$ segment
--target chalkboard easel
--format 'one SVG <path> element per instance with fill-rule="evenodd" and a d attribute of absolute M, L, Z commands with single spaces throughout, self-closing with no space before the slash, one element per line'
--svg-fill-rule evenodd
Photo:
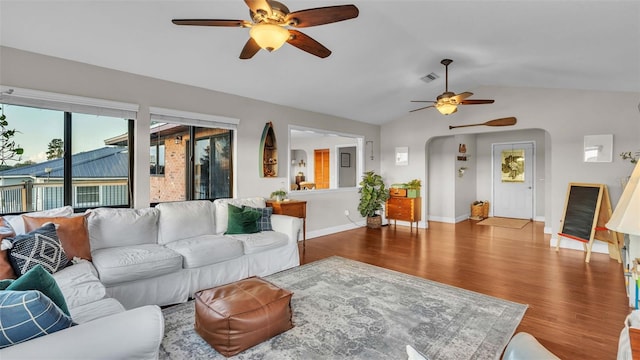
<path fill-rule="evenodd" d="M 589 263 L 594 240 L 606 241 L 609 245 L 610 257 L 617 260 L 620 264 L 622 258 L 620 250 L 623 240 L 617 232 L 608 229 L 604 226 L 609 220 L 612 214 L 611 202 L 606 185 L 600 184 L 569 183 L 563 217 L 555 251 L 559 250 L 560 241 L 562 237 L 583 242 L 586 255 L 585 262 Z"/>

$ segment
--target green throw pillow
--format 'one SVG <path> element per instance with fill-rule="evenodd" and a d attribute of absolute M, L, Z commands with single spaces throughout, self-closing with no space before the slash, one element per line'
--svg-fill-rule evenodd
<path fill-rule="evenodd" d="M 225 234 L 247 234 L 259 232 L 257 221 L 262 217 L 262 213 L 258 211 L 247 208 L 239 208 L 228 203 L 228 228 Z"/>
<path fill-rule="evenodd" d="M 20 291 L 37 290 L 53 301 L 66 315 L 71 316 L 63 295 L 55 280 L 50 273 L 45 270 L 39 263 L 17 279 L 12 281 L 4 290 Z"/>

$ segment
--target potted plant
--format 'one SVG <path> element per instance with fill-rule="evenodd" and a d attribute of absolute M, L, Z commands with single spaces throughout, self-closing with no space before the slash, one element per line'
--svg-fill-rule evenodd
<path fill-rule="evenodd" d="M 283 201 L 281 200 L 285 199 L 287 194 L 285 190 L 281 189 L 280 189 L 271 193 L 270 196 L 271 199 L 275 199 L 278 202 Z"/>
<path fill-rule="evenodd" d="M 419 179 L 414 179 L 406 183 L 407 191 L 407 197 L 410 198 L 414 198 L 418 197 L 420 192 L 421 186 L 421 180 Z"/>
<path fill-rule="evenodd" d="M 367 218 L 367 227 L 372 228 L 379 228 L 381 225 L 382 219 L 378 211 L 382 210 L 382 206 L 389 197 L 389 195 L 381 176 L 372 171 L 367 171 L 362 177 L 362 181 L 358 184 L 362 187 L 359 189 L 360 197 L 360 202 L 358 208 L 358 210 L 362 216 Z"/>

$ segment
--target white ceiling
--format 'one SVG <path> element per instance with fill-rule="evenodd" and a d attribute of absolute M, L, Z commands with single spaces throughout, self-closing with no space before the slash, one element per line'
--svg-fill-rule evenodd
<path fill-rule="evenodd" d="M 238 56 L 248 37 L 248 29 L 235 28 L 175 26 L 171 18 L 249 19 L 249 10 L 242 0 L 153 1 L 149 0 L 74 0 L 0 0 L 0 44 L 6 46 L 271 102 L 381 125 L 421 106 L 409 100 L 431 100 L 444 91 L 444 67 L 439 63 L 444 57 L 455 60 L 449 68 L 449 90 L 457 93 L 485 86 L 538 87 L 640 92 L 640 1 L 560 1 L 454 1 L 367 1 L 283 0 L 291 11 L 352 3 L 360 9 L 359 18 L 300 30 L 333 51 L 327 59 L 318 58 L 287 44 L 273 53 L 261 51 L 250 60 L 240 60 Z M 419 79 L 433 71 L 441 77 L 428 84 Z"/>

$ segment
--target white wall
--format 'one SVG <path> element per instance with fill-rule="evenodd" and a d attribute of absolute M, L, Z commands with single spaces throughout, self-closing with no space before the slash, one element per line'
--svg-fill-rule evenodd
<path fill-rule="evenodd" d="M 259 178 L 260 161 L 259 156 L 259 143 L 265 123 L 269 121 L 273 122 L 281 156 L 288 157 L 287 150 L 289 124 L 365 136 L 365 141 L 373 140 L 375 160 L 365 157 L 365 169 L 379 171 L 379 161 L 380 127 L 351 120 L 272 104 L 247 98 L 151 78 L 23 51 L 6 47 L 0 47 L 0 85 L 139 104 L 140 108 L 136 121 L 135 140 L 135 161 L 136 167 L 134 177 L 135 207 L 144 207 L 149 205 L 149 107 L 153 106 L 240 119 L 237 133 L 236 152 L 235 197 L 259 196 L 268 197 L 271 192 L 282 187 L 288 188 L 287 169 L 290 163 L 281 160 L 278 178 Z M 349 208 L 352 217 L 356 216 L 359 197 L 356 188 L 345 190 L 320 191 L 313 195 L 296 193 L 291 197 L 307 199 L 307 231 L 311 234 L 354 226 L 344 215 L 344 210 Z M 225 71 L 213 67 L 210 71 Z M 302 91 L 305 89 L 291 89 L 291 91 Z"/>
<path fill-rule="evenodd" d="M 457 144 L 452 136 L 432 138 L 427 147 L 429 152 L 428 163 L 428 173 L 431 175 L 422 183 L 428 185 L 421 188 L 423 207 L 427 207 L 428 211 L 422 211 L 423 214 L 428 214 L 428 219 L 443 222 L 455 222 L 455 185 L 456 181 L 455 154 L 457 150 Z M 424 174 L 415 174 L 415 176 L 408 176 L 397 177 L 390 174 L 386 180 L 389 183 L 403 183 L 415 178 L 425 179 Z M 409 168 L 419 167 L 419 164 L 413 165 L 410 155 Z M 427 220 L 427 216 L 423 216 L 423 221 Z"/>
<path fill-rule="evenodd" d="M 475 135 L 463 134 L 454 136 L 454 145 L 453 154 L 450 154 L 451 161 L 455 162 L 454 168 L 455 190 L 455 221 L 457 222 L 468 219 L 470 215 L 470 205 L 473 201 L 480 200 L 486 200 L 486 198 L 477 195 L 476 186 L 477 188 L 477 177 L 476 175 L 478 166 L 477 163 L 477 141 Z M 467 161 L 459 161 L 457 157 L 461 155 L 458 150 L 460 144 L 465 144 L 467 151 L 466 153 Z M 462 176 L 459 176 L 458 170 L 462 167 L 467 167 Z"/>
<path fill-rule="evenodd" d="M 630 174 L 632 167 L 628 161 L 622 161 L 617 153 L 640 149 L 640 114 L 638 108 L 640 93 L 587 91 L 555 89 L 527 88 L 484 87 L 470 90 L 475 93 L 474 98 L 495 98 L 495 103 L 490 105 L 464 106 L 456 113 L 445 117 L 433 109 L 413 112 L 382 126 L 382 157 L 381 170 L 389 183 L 402 181 L 407 178 L 421 177 L 431 181 L 431 167 L 426 167 L 425 145 L 430 138 L 459 134 L 485 134 L 506 129 L 483 126 L 462 128 L 450 130 L 449 125 L 482 123 L 488 120 L 511 116 L 515 116 L 519 122 L 508 130 L 540 129 L 545 131 L 545 209 L 544 214 L 546 228 L 553 234 L 557 233 L 564 207 L 567 186 L 569 182 L 602 183 L 608 185 L 614 207 L 622 191 L 619 179 Z M 584 135 L 614 134 L 613 163 L 583 163 L 582 158 Z M 413 159 L 419 158 L 401 171 L 397 171 L 393 160 L 393 147 L 409 146 Z M 562 246 L 574 246 L 567 243 L 563 240 Z"/>

